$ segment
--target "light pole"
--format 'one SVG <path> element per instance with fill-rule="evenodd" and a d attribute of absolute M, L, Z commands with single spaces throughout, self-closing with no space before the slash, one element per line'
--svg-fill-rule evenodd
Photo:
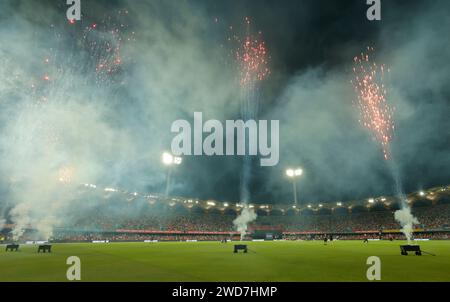
<path fill-rule="evenodd" d="M 301 168 L 298 168 L 294 169 L 287 169 L 286 171 L 286 175 L 290 178 L 292 179 L 293 188 L 294 200 L 294 204 L 296 207 L 298 202 L 297 199 L 297 193 L 296 178 L 297 178 L 303 174 L 303 170 Z"/>
<path fill-rule="evenodd" d="M 169 193 L 170 184 L 170 180 L 172 171 L 172 167 L 175 165 L 179 165 L 183 162 L 181 157 L 173 156 L 171 153 L 165 152 L 162 155 L 162 162 L 167 166 L 168 166 L 166 177 L 166 183 L 165 196 L 168 197 Z"/>

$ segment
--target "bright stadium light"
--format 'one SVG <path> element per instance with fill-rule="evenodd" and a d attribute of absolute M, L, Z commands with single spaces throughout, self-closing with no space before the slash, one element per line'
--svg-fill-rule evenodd
<path fill-rule="evenodd" d="M 306 207 L 311 208 L 312 208 L 312 205 L 309 205 Z"/>
<path fill-rule="evenodd" d="M 296 178 L 302 175 L 303 173 L 303 169 L 299 168 L 295 168 L 295 169 L 290 168 L 285 170 L 285 172 L 288 177 L 292 179 L 293 187 L 294 201 L 294 205 L 296 206 L 298 202 L 297 199 L 297 193 Z"/>
<path fill-rule="evenodd" d="M 287 169 L 286 171 L 286 175 L 289 177 L 294 177 L 295 175 L 295 171 L 292 169 Z"/>
<path fill-rule="evenodd" d="M 174 157 L 173 163 L 176 165 L 180 165 L 182 162 L 182 158 L 180 157 Z"/>
<path fill-rule="evenodd" d="M 342 206 L 342 202 L 337 202 L 337 206 Z"/>
<path fill-rule="evenodd" d="M 170 153 L 166 152 L 164 152 L 162 156 L 162 162 L 166 165 L 172 165 L 174 162 L 174 158 Z"/>
<path fill-rule="evenodd" d="M 294 175 L 297 176 L 301 176 L 303 174 L 303 170 L 299 168 L 300 169 L 297 169 L 294 171 Z"/>
<path fill-rule="evenodd" d="M 320 209 L 322 207 L 324 206 L 321 204 L 319 204 Z"/>
<path fill-rule="evenodd" d="M 223 207 L 228 207 L 229 205 L 229 204 L 225 202 L 223 205 L 225 206 Z"/>
<path fill-rule="evenodd" d="M 368 202 L 371 204 L 372 204 L 376 201 L 372 198 L 370 198 L 369 200 L 368 198 Z"/>
<path fill-rule="evenodd" d="M 166 198 L 169 195 L 170 181 L 172 170 L 172 166 L 176 165 L 180 165 L 182 163 L 182 159 L 181 157 L 173 156 L 171 153 L 167 152 L 163 152 L 162 157 L 162 161 L 164 165 L 168 166 L 166 180 L 166 189 L 165 194 Z"/>
<path fill-rule="evenodd" d="M 424 191 L 420 191 L 419 194 L 419 195 L 423 197 L 424 195 L 425 197 L 425 192 Z"/>

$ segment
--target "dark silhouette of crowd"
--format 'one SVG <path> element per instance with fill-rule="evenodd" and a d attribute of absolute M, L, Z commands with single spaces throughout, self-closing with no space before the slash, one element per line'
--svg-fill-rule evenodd
<path fill-rule="evenodd" d="M 80 212 L 66 220 L 64 224 L 54 228 L 53 241 L 90 241 L 99 240 L 122 241 L 136 241 L 155 240 L 159 241 L 214 240 L 220 241 L 224 239 L 239 240 L 239 235 L 233 222 L 238 213 L 221 212 L 217 210 L 187 211 L 178 211 L 173 208 L 165 208 L 159 211 L 149 208 L 135 208 L 129 204 L 124 207 L 98 207 L 85 212 Z M 256 220 L 249 223 L 248 228 L 248 233 L 260 229 L 269 230 L 274 229 L 279 230 L 285 239 L 316 239 L 323 234 L 336 234 L 339 239 L 359 239 L 367 237 L 376 238 L 379 232 L 391 233 L 388 238 L 385 234 L 383 239 L 393 239 L 404 238 L 401 233 L 389 232 L 401 228 L 400 224 L 395 220 L 393 211 L 386 210 L 341 214 L 337 212 L 322 214 L 312 212 L 292 214 L 273 214 L 259 215 Z M 413 213 L 420 223 L 415 226 L 417 236 L 430 239 L 448 239 L 450 227 L 450 203 L 430 206 L 413 208 Z"/>
<path fill-rule="evenodd" d="M 173 213 L 158 214 L 150 213 L 140 213 L 136 215 L 109 215 L 103 212 L 92 212 L 65 226 L 65 228 L 92 231 L 138 230 L 147 231 L 166 231 L 187 232 L 191 231 L 204 232 L 232 232 L 236 230 L 233 223 L 236 216 L 218 213 L 185 213 L 181 214 Z M 393 211 L 338 214 L 334 213 L 325 215 L 314 214 L 306 215 L 270 215 L 260 216 L 254 221 L 249 224 L 250 228 L 257 228 L 262 225 L 266 227 L 276 226 L 286 232 L 331 232 L 340 233 L 399 229 L 400 225 L 395 219 Z M 413 209 L 413 213 L 420 223 L 415 228 L 426 229 L 437 229 L 450 227 L 450 205 L 435 205 L 435 206 Z"/>

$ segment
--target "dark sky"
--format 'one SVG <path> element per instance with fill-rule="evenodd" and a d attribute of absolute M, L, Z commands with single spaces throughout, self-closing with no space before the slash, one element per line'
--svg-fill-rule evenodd
<path fill-rule="evenodd" d="M 293 76 L 311 68 L 320 67 L 326 70 L 345 69 L 352 53 L 357 53 L 366 45 L 382 46 L 397 43 L 402 31 L 407 31 L 408 22 L 421 15 L 427 5 L 427 1 L 382 1 L 382 22 L 369 22 L 366 18 L 366 1 L 267 1 L 199 1 L 199 6 L 205 7 L 208 14 L 225 20 L 225 23 L 234 24 L 239 23 L 243 16 L 251 16 L 255 26 L 262 31 L 272 55 L 272 67 L 274 71 L 264 90 L 265 111 L 271 111 L 279 105 L 279 95 Z M 306 156 L 299 155 L 297 164 L 303 167 L 314 180 L 301 180 L 299 184 L 300 195 L 310 202 L 342 200 L 348 200 L 386 194 L 393 194 L 392 178 L 386 164 L 378 158 L 379 162 L 365 171 L 361 171 L 356 175 L 342 175 L 336 172 L 335 178 L 344 178 L 353 183 L 357 183 L 358 191 L 340 187 L 334 192 L 329 190 L 327 182 L 321 183 L 321 173 L 314 173 L 315 163 Z M 449 95 L 447 90 L 446 99 L 434 100 L 448 110 L 437 115 L 431 106 L 429 115 L 436 114 L 435 118 L 430 117 L 435 123 L 436 137 L 442 138 L 424 144 L 428 150 L 422 153 L 424 146 L 415 146 L 418 150 L 411 150 L 414 154 L 409 162 L 400 163 L 403 169 L 405 191 L 412 191 L 431 186 L 445 184 L 450 180 L 448 171 L 438 168 L 440 164 L 428 166 L 425 160 L 413 160 L 423 155 L 433 161 L 433 150 L 443 151 L 436 160 L 448 169 L 449 131 L 444 130 L 448 113 Z M 180 176 L 188 171 L 195 171 L 190 178 L 188 191 L 191 195 L 203 198 L 213 198 L 238 201 L 240 180 L 235 171 L 230 171 L 214 183 L 210 176 L 227 164 L 227 160 L 215 159 L 197 159 L 186 159 L 186 166 L 179 172 Z M 254 202 L 284 202 L 292 199 L 292 188 L 283 174 L 286 162 L 282 160 L 278 168 L 259 168 L 256 162 L 252 173 L 251 190 Z M 414 135 L 413 129 L 421 123 L 413 118 L 398 127 L 407 136 Z M 392 41 L 382 41 L 383 31 L 389 28 L 398 31 L 393 33 Z M 377 175 L 376 185 L 365 183 L 364 178 L 366 174 Z M 270 169 L 278 171 L 280 180 L 267 179 L 274 176 L 266 171 Z M 323 148 L 340 148 L 340 143 L 328 142 Z M 424 100 L 419 97 L 410 100 L 419 106 Z M 306 181 L 306 190 L 305 194 L 302 186 Z M 197 172 L 199 165 L 202 172 Z M 178 192 L 183 194 L 184 188 Z"/>

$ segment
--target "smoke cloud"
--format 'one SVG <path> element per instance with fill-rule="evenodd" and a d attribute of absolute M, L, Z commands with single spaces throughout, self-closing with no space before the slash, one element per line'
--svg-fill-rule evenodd
<path fill-rule="evenodd" d="M 225 118 L 235 108 L 239 108 L 236 91 L 233 87 L 235 79 L 232 68 L 226 68 L 227 51 L 219 47 L 209 47 L 213 32 L 208 32 L 209 20 L 201 11 L 197 12 L 192 5 L 178 3 L 142 2 L 122 2 L 116 6 L 87 4 L 82 8 L 99 16 L 108 15 L 107 21 L 86 18 L 82 24 L 69 25 L 64 20 L 66 7 L 47 4 L 38 5 L 43 14 L 34 13 L 37 6 L 23 0 L 18 4 L 11 1 L 0 4 L 2 11 L 10 11 L 11 15 L 1 19 L 0 40 L 9 42 L 0 45 L 0 59 L 4 67 L 0 71 L 0 125 L 2 132 L 0 142 L 2 175 L 12 221 L 16 225 L 13 231 L 14 238 L 18 239 L 30 225 L 36 228 L 41 239 L 50 239 L 54 228 L 69 223 L 68 218 L 84 215 L 73 204 L 82 203 L 85 197 L 80 196 L 80 185 L 93 184 L 103 187 L 118 187 L 133 192 L 163 192 L 166 168 L 160 163 L 161 153 L 170 147 L 172 121 L 190 116 L 196 111 L 217 119 Z M 189 186 L 182 178 L 178 178 L 174 191 L 189 191 Z M 167 18 L 177 18 L 177 23 L 167 23 Z M 220 57 L 225 59 L 217 64 L 210 64 Z M 120 15 L 116 12 L 124 7 L 123 11 Z M 120 52 L 116 58 L 116 50 L 120 47 Z M 234 169 L 232 165 L 223 172 Z M 90 200 L 97 204 L 101 200 Z"/>
<path fill-rule="evenodd" d="M 408 243 L 411 243 L 412 235 L 414 230 L 414 226 L 415 224 L 419 224 L 419 221 L 412 215 L 411 210 L 408 206 L 404 208 L 396 211 L 395 214 L 395 219 L 401 224 L 402 228 L 401 230 L 405 235 L 407 239 Z"/>
<path fill-rule="evenodd" d="M 257 215 L 254 210 L 245 206 L 241 212 L 235 220 L 233 220 L 233 225 L 235 226 L 237 231 L 240 232 L 240 237 L 241 241 L 243 240 L 247 232 L 248 227 L 248 223 L 252 222 L 252 221 L 256 220 L 257 216 Z"/>
<path fill-rule="evenodd" d="M 449 149 L 447 142 L 450 137 L 448 131 L 439 131 L 450 127 L 449 120 L 445 117 L 450 111 L 448 81 L 450 73 L 446 63 L 450 58 L 448 52 L 440 51 L 449 47 L 449 41 L 442 38 L 445 34 L 445 25 L 450 25 L 450 17 L 442 13 L 442 7 L 449 7 L 448 3 L 440 1 L 431 5 L 422 3 L 417 10 L 406 12 L 394 5 L 385 6 L 382 29 L 370 41 L 350 42 L 338 48 L 339 64 L 330 66 L 329 61 L 298 71 L 288 82 L 277 98 L 277 107 L 266 113 L 266 117 L 280 119 L 280 168 L 261 172 L 270 174 L 259 188 L 267 188 L 260 195 L 269 194 L 282 195 L 284 200 L 291 199 L 285 179 L 280 178 L 286 166 L 303 166 L 305 173 L 299 184 L 300 198 L 307 202 L 346 200 L 352 200 L 384 195 L 395 195 L 397 190 L 387 163 L 382 157 L 379 146 L 372 139 L 370 133 L 361 127 L 358 121 L 358 113 L 352 105 L 355 96 L 350 83 L 352 70 L 351 65 L 352 58 L 369 46 L 374 46 L 377 62 L 387 64 L 392 72 L 385 80 L 388 85 L 388 103 L 394 107 L 395 132 L 391 144 L 391 150 L 403 180 L 404 192 L 415 191 L 419 188 L 445 184 L 450 176 L 448 172 L 439 171 L 439 166 L 450 167 L 450 158 L 444 155 Z"/>

